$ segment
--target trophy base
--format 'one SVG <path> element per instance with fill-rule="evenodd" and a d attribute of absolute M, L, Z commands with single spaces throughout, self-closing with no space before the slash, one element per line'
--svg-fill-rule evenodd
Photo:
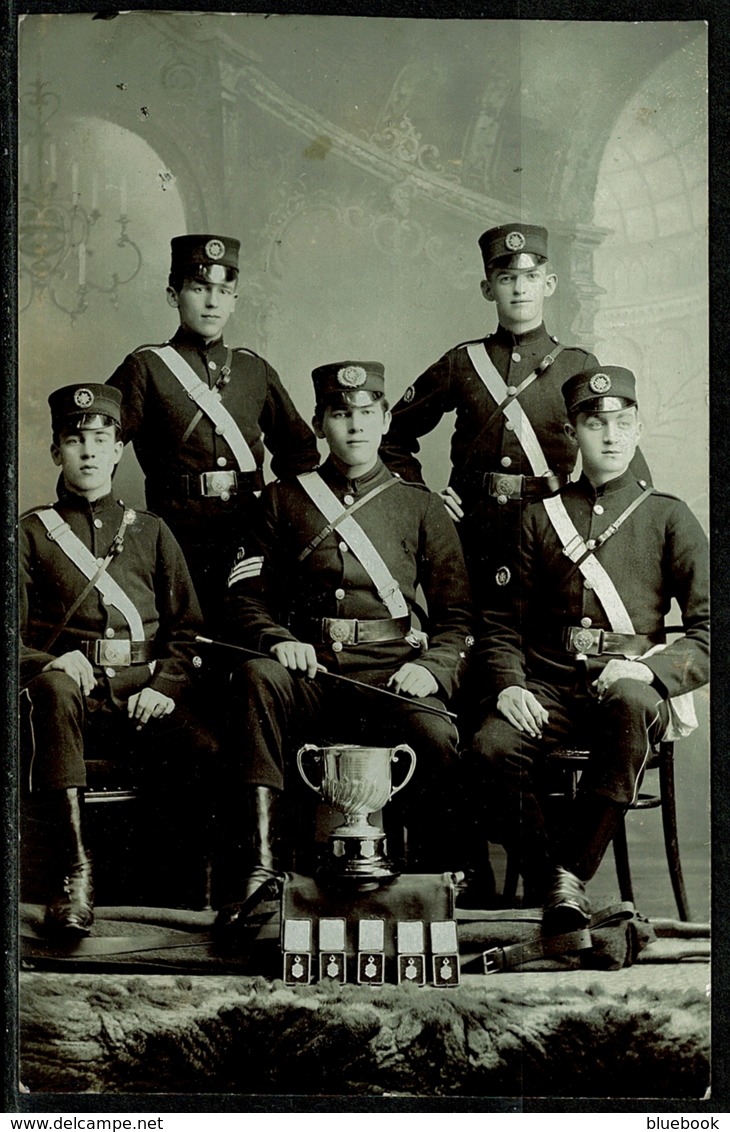
<path fill-rule="evenodd" d="M 330 835 L 327 854 L 320 871 L 322 879 L 337 884 L 373 888 L 396 879 L 401 874 L 386 857 L 386 845 L 384 832 L 373 827 L 365 836 L 355 835 L 341 836 L 338 829 Z"/>

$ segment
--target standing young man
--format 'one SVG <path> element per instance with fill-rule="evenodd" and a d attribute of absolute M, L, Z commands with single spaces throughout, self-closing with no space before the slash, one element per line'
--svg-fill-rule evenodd
<path fill-rule="evenodd" d="M 87 383 L 58 388 L 50 397 L 53 430 L 52 459 L 62 471 L 58 502 L 23 514 L 20 521 L 20 677 L 22 696 L 29 710 L 31 744 L 29 778 L 31 794 L 43 808 L 54 847 L 55 878 L 45 920 L 48 931 L 63 936 L 88 935 L 93 921 L 93 878 L 82 825 L 83 794 L 86 783 L 85 755 L 92 744 L 101 757 L 128 759 L 131 749 L 150 765 L 166 764 L 169 827 L 183 820 L 188 843 L 210 823 L 204 801 L 217 743 L 189 709 L 194 669 L 199 662 L 194 642 L 203 622 L 183 554 L 166 525 L 154 515 L 129 509 L 112 495 L 112 476 L 122 454 L 120 393 L 109 386 Z M 193 797 L 184 817 L 175 809 Z"/>
<path fill-rule="evenodd" d="M 230 755 L 237 761 L 238 794 L 252 826 L 253 844 L 247 871 L 239 880 L 240 900 L 245 900 L 281 866 L 281 806 L 297 741 L 325 735 L 332 742 L 410 743 L 418 758 L 415 776 L 404 795 L 414 871 L 439 871 L 456 865 L 452 843 L 457 734 L 452 718 L 442 711 L 456 687 L 470 640 L 470 596 L 458 536 L 441 500 L 422 486 L 395 479 L 378 457 L 378 448 L 390 422 L 381 363 L 347 361 L 318 367 L 312 374 L 316 393 L 315 430 L 327 443 L 331 454 L 320 470 L 271 485 L 264 491 L 254 554 L 238 562 L 231 571 L 226 617 L 227 639 L 267 655 L 244 664 L 233 677 Z M 317 675 L 321 668 L 400 695 L 400 701 Z M 423 588 L 427 609 L 427 648 L 414 623 L 418 588 Z M 220 912 L 220 927 L 233 928 L 240 914 L 240 903 Z"/>
<path fill-rule="evenodd" d="M 171 243 L 171 262 L 167 299 L 178 312 L 181 325 L 169 343 L 139 347 L 124 360 L 108 381 L 123 393 L 125 442 L 131 442 L 145 476 L 146 506 L 165 519 L 183 548 L 206 618 L 215 620 L 236 538 L 248 531 L 263 482 L 264 442 L 273 455 L 272 470 L 278 476 L 309 470 L 319 463 L 316 442 L 270 364 L 250 350 L 227 346 L 222 335 L 237 301 L 240 241 L 227 237 L 199 234 L 174 237 Z"/>
<path fill-rule="evenodd" d="M 503 576 L 502 569 L 516 545 L 524 504 L 555 494 L 567 481 L 575 465 L 576 451 L 564 433 L 565 412 L 560 387 L 570 376 L 596 363 L 594 356 L 582 349 L 562 346 L 546 329 L 543 319 L 544 303 L 556 290 L 557 277 L 548 263 L 548 233 L 544 227 L 515 223 L 489 229 L 479 239 L 486 276 L 481 285 L 484 298 L 497 306 L 498 330 L 484 339 L 461 344 L 444 355 L 408 388 L 394 409 L 392 425 L 381 452 L 386 465 L 406 479 L 422 481 L 422 471 L 416 456 L 419 438 L 435 428 L 446 412 L 457 412 L 451 447 L 452 476 L 442 496 L 457 523 L 475 594 L 492 594 Z M 648 482 L 649 472 L 639 453 L 632 469 Z"/>
<path fill-rule="evenodd" d="M 526 508 L 518 548 L 504 580 L 505 609 L 485 609 L 475 658 L 483 699 L 483 722 L 473 741 L 474 766 L 481 784 L 473 793 L 488 810 L 484 835 L 503 843 L 519 862 L 529 900 L 544 903 L 544 930 L 557 933 L 585 925 L 591 913 L 585 886 L 595 872 L 627 807 L 636 797 L 652 743 L 664 736 L 673 710 L 672 700 L 707 683 L 709 638 L 707 538 L 685 503 L 642 484 L 630 468 L 641 434 L 633 372 L 608 365 L 577 374 L 565 383 L 566 440 L 582 457 L 583 475 L 557 496 Z M 544 823 L 542 777 L 548 751 L 562 744 L 589 748 L 591 755 L 559 845 Z M 674 599 L 681 611 L 684 635 L 665 646 L 665 618 Z"/>

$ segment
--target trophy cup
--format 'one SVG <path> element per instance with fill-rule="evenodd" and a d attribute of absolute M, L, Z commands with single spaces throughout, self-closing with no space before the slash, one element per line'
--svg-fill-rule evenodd
<path fill-rule="evenodd" d="M 313 744 L 304 744 L 297 753 L 297 764 L 304 782 L 327 803 L 343 815 L 344 822 L 330 833 L 326 874 L 333 880 L 365 884 L 384 883 L 400 875 L 387 858 L 386 835 L 381 827 L 369 823 L 369 815 L 379 810 L 410 781 L 416 765 L 415 752 L 405 744 L 387 748 L 340 744 L 321 748 Z M 391 769 L 402 751 L 410 757 L 410 765 L 401 783 L 393 788 Z M 306 758 L 310 758 L 320 765 L 319 786 L 310 780 L 304 766 Z"/>

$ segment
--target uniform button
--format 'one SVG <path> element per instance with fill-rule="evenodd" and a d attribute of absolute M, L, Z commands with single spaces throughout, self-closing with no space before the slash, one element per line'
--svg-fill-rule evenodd
<path fill-rule="evenodd" d="M 347 544 L 344 542 L 340 542 L 339 546 L 339 550 L 343 553 L 347 552 L 348 548 Z"/>
<path fill-rule="evenodd" d="M 500 462 L 502 466 L 506 468 L 512 466 L 512 459 L 508 456 L 502 457 Z"/>
<path fill-rule="evenodd" d="M 596 545 L 596 540 L 594 539 L 590 539 L 586 541 L 586 546 L 588 550 L 592 550 L 595 549 Z"/>
<path fill-rule="evenodd" d="M 105 631 L 105 637 L 109 639 L 114 638 L 115 634 L 115 630 L 109 626 Z"/>
<path fill-rule="evenodd" d="M 341 641 L 335 641 L 332 645 L 332 650 L 337 653 L 342 651 L 343 645 Z"/>
<path fill-rule="evenodd" d="M 646 488 L 647 484 L 647 480 L 640 479 L 638 482 L 642 488 Z"/>
<path fill-rule="evenodd" d="M 507 391 L 510 396 L 513 396 L 517 391 L 517 387 L 513 385 L 510 385 L 507 387 Z"/>
<path fill-rule="evenodd" d="M 222 491 L 220 495 L 220 498 L 222 502 L 227 502 L 230 498 L 230 493 L 226 491 Z"/>
<path fill-rule="evenodd" d="M 113 678 L 116 674 L 115 669 L 111 667 L 107 667 L 106 669 L 105 667 L 105 673 L 109 678 Z"/>
<path fill-rule="evenodd" d="M 103 605 L 106 606 L 110 604 L 110 600 L 106 595 L 102 595 L 101 600 Z"/>
<path fill-rule="evenodd" d="M 512 357 L 512 361 L 517 362 L 521 361 L 521 355 L 518 351 L 514 351 L 511 356 Z"/>
<path fill-rule="evenodd" d="M 346 494 L 343 499 L 343 501 L 348 507 L 354 503 L 354 497 L 350 494 Z"/>
<path fill-rule="evenodd" d="M 335 592 L 335 598 L 342 601 L 345 597 L 345 590 L 341 588 L 337 588 Z"/>
<path fill-rule="evenodd" d="M 581 620 L 581 626 L 584 628 L 590 628 L 592 624 L 592 619 L 589 617 L 583 617 Z"/>
<path fill-rule="evenodd" d="M 209 361 L 208 366 L 211 371 L 216 371 L 217 367 L 216 363 L 213 361 Z"/>
<path fill-rule="evenodd" d="M 604 512 L 604 508 L 600 503 L 596 503 L 593 508 L 594 513 L 601 516 Z"/>
<path fill-rule="evenodd" d="M 584 585 L 585 589 L 589 591 L 593 589 L 593 583 L 588 580 L 585 580 Z"/>
<path fill-rule="evenodd" d="M 500 504 L 506 504 L 508 500 L 507 496 L 503 494 L 499 494 L 497 497 L 497 502 Z"/>
<path fill-rule="evenodd" d="M 102 520 L 98 519 L 94 519 L 94 524 L 95 528 L 99 529 L 102 528 L 103 524 Z"/>
<path fill-rule="evenodd" d="M 214 431 L 215 435 L 222 436 L 223 434 L 223 429 L 220 427 L 215 427 Z"/>
<path fill-rule="evenodd" d="M 509 431 L 513 431 L 514 429 L 514 425 L 511 421 L 507 420 L 505 423 L 505 428 Z"/>
<path fill-rule="evenodd" d="M 221 456 L 216 459 L 216 463 L 218 467 L 225 467 L 227 464 L 227 457 Z"/>
<path fill-rule="evenodd" d="M 97 565 L 101 566 L 105 560 L 101 557 L 97 557 L 96 560 Z"/>

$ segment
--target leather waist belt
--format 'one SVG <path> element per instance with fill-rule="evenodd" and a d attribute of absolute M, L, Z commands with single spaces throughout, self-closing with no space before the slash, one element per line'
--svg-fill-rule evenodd
<path fill-rule="evenodd" d="M 665 634 L 637 635 L 611 632 L 606 630 L 580 627 L 569 627 L 564 632 L 564 641 L 566 649 L 571 653 L 589 655 L 616 654 L 633 657 L 641 657 L 654 645 L 665 642 Z"/>
<path fill-rule="evenodd" d="M 499 503 L 504 504 L 512 500 L 532 500 L 545 498 L 558 492 L 568 481 L 568 476 L 553 474 L 539 476 L 493 472 L 473 472 L 466 478 L 470 484 L 485 492 L 489 497 L 496 498 Z"/>
<path fill-rule="evenodd" d="M 302 634 L 314 643 L 338 643 L 342 645 L 353 645 L 361 643 L 375 643 L 404 638 L 411 631 L 410 615 L 398 618 L 360 620 L 356 619 L 329 618 L 306 620 L 296 623 Z"/>
<path fill-rule="evenodd" d="M 225 502 L 231 495 L 246 490 L 251 491 L 258 490 L 259 472 L 240 473 L 234 470 L 216 470 L 198 474 L 182 475 L 170 481 L 167 487 L 171 494 L 200 498 L 218 498 Z"/>
<path fill-rule="evenodd" d="M 79 649 L 94 664 L 111 667 L 127 667 L 132 665 L 149 663 L 153 658 L 153 647 L 151 641 L 133 641 L 121 639 L 96 639 L 79 642 Z"/>

